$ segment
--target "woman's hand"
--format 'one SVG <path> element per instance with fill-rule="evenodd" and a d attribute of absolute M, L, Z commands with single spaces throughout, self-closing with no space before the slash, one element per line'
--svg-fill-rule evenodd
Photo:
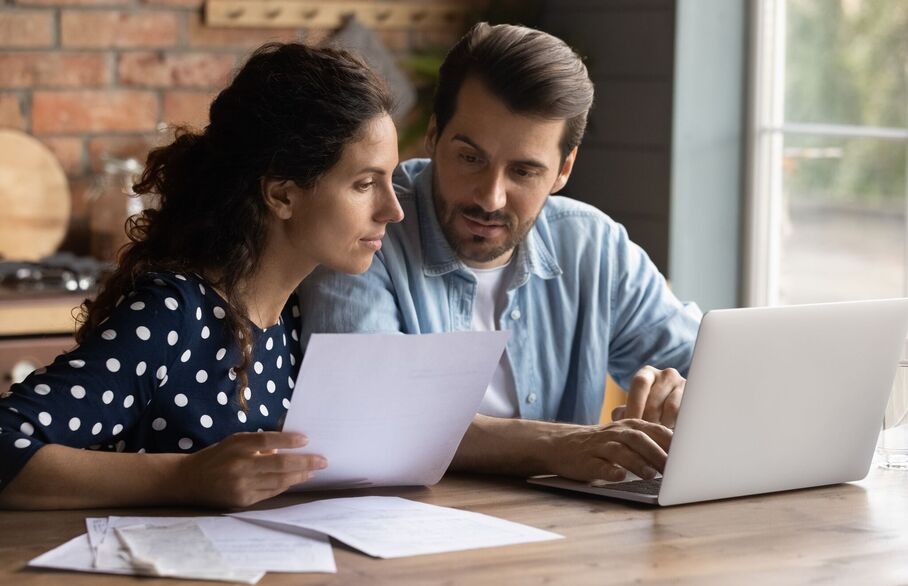
<path fill-rule="evenodd" d="M 311 477 L 314 471 L 325 468 L 328 464 L 322 456 L 296 453 L 277 453 L 279 449 L 299 448 L 306 445 L 307 439 L 302 434 L 285 432 L 259 432 L 255 433 L 236 433 L 215 444 L 182 459 L 178 477 L 187 494 L 187 500 L 194 504 L 227 508 L 245 507 L 283 492 L 293 485 L 303 483 Z"/>

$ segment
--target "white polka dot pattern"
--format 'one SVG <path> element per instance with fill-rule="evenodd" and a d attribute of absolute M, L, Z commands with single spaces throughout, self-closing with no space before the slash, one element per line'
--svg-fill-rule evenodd
<path fill-rule="evenodd" d="M 301 350 L 287 339 L 298 339 L 298 312 L 290 299 L 274 326 L 263 330 L 253 327 L 248 350 L 252 355 L 244 373 L 246 381 L 238 401 L 236 384 L 240 353 L 224 322 L 227 311 L 222 298 L 208 292 L 196 275 L 181 277 L 158 272 L 131 292 L 91 336 L 48 367 L 34 372 L 23 384 L 26 392 L 0 392 L 0 441 L 5 433 L 16 433 L 15 437 L 0 442 L 0 486 L 5 485 L 41 444 L 33 439 L 47 433 L 55 442 L 99 450 L 142 452 L 184 452 L 199 450 L 239 431 L 274 430 L 288 408 Z M 19 450 L 18 456 L 8 456 L 10 450 Z M 288 380 L 288 388 L 279 383 Z"/>

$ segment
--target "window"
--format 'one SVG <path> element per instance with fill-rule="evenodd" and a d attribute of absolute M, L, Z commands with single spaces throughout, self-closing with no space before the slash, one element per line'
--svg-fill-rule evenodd
<path fill-rule="evenodd" d="M 904 0 L 760 0 L 754 3 L 753 97 L 745 295 L 747 305 L 772 305 L 903 296 L 908 294 L 908 47 L 908 3 Z"/>

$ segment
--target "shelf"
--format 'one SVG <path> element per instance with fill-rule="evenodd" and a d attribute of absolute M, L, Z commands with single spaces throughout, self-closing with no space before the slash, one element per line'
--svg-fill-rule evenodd
<path fill-rule="evenodd" d="M 363 26 L 373 29 L 416 29 L 423 30 L 455 28 L 464 24 L 472 6 L 455 3 L 432 3 L 396 0 L 385 2 L 356 1 L 342 2 L 299 0 L 205 0 L 205 19 L 208 26 L 225 27 L 322 28 L 327 29 L 338 29 L 351 17 L 355 17 Z"/>

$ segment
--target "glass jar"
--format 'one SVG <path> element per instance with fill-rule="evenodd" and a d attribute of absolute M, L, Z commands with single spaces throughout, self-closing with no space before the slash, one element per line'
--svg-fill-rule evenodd
<path fill-rule="evenodd" d="M 137 159 L 131 158 L 122 159 L 111 157 L 103 157 L 103 172 L 97 176 L 88 194 L 90 239 L 90 254 L 100 260 L 115 262 L 119 249 L 128 242 L 125 226 L 128 218 L 144 210 L 147 202 L 133 191 L 132 186 L 143 171 L 143 166 Z"/>

